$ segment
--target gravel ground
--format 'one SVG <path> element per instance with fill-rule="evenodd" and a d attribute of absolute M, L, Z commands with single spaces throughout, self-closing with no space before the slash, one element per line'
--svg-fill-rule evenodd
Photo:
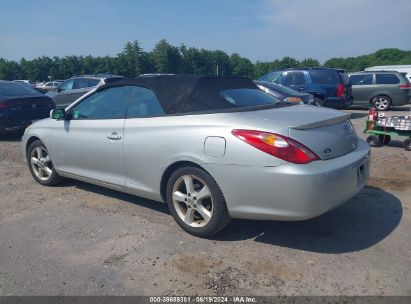
<path fill-rule="evenodd" d="M 401 148 L 401 142 L 394 140 L 389 146 L 373 149 L 370 185 L 349 202 L 337 209 L 313 220 L 302 222 L 275 222 L 234 220 L 227 229 L 211 240 L 199 239 L 186 234 L 174 223 L 165 205 L 155 202 L 75 181 L 66 181 L 63 185 L 53 188 L 42 187 L 32 179 L 20 155 L 18 136 L 0 139 L 0 295 L 279 295 L 411 295 L 411 153 Z M 353 114 L 353 122 L 358 132 L 362 130 L 366 114 L 365 110 L 350 110 Z M 401 114 L 410 108 L 402 108 L 394 113 Z"/>

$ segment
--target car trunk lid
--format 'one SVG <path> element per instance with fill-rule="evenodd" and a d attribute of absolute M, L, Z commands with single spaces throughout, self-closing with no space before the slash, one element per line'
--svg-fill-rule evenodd
<path fill-rule="evenodd" d="M 50 110 L 54 109 L 55 107 L 54 103 L 50 97 L 44 96 L 29 96 L 25 97 L 11 97 L 3 101 L 2 102 L 8 110 L 7 120 L 11 123 L 18 124 L 26 124 L 29 122 L 45 118 L 49 116 Z"/>
<path fill-rule="evenodd" d="M 52 100 L 48 97 L 44 96 L 35 97 L 31 96 L 32 97 L 22 97 L 6 99 L 3 103 L 9 106 L 10 112 L 14 115 L 22 115 L 29 116 L 34 115 L 39 112 L 49 111 L 54 108 L 54 104 Z"/>
<path fill-rule="evenodd" d="M 251 115 L 271 123 L 278 128 L 278 126 L 283 126 L 281 135 L 287 136 L 301 143 L 317 154 L 320 159 L 325 160 L 341 156 L 349 153 L 356 148 L 358 139 L 355 131 L 349 119 L 351 114 L 333 110 L 317 107 L 303 106 L 287 107 L 254 112 Z"/>

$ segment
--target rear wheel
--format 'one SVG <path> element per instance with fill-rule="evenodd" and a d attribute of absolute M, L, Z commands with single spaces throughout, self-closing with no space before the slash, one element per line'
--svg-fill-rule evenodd
<path fill-rule="evenodd" d="M 392 104 L 392 103 L 391 99 L 387 96 L 383 95 L 379 95 L 375 97 L 374 97 L 372 101 L 373 106 L 379 110 L 380 111 L 385 111 L 389 110 Z"/>
<path fill-rule="evenodd" d="M 171 213 L 177 223 L 187 232 L 193 235 L 201 237 L 209 237 L 215 234 L 228 225 L 230 218 L 223 195 L 220 188 L 212 177 L 203 170 L 195 167 L 186 167 L 176 170 L 171 176 L 167 185 L 167 202 Z"/>
<path fill-rule="evenodd" d="M 408 151 L 411 151 L 411 138 L 404 140 L 403 145 L 404 145 L 404 149 Z"/>
<path fill-rule="evenodd" d="M 28 149 L 27 156 L 27 162 L 31 173 L 35 180 L 39 183 L 46 186 L 53 186 L 59 183 L 62 179 L 57 173 L 54 168 L 51 157 L 47 149 L 44 145 L 40 140 L 34 140 L 30 145 Z"/>
<path fill-rule="evenodd" d="M 379 139 L 376 135 L 371 135 L 367 137 L 367 144 L 368 142 L 371 147 L 381 147 L 382 145 Z"/>

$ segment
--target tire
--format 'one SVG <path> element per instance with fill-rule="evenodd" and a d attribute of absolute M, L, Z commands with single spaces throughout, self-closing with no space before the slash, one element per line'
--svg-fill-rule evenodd
<path fill-rule="evenodd" d="M 404 149 L 408 151 L 411 151 L 411 138 L 404 140 L 403 145 L 404 145 Z"/>
<path fill-rule="evenodd" d="M 171 214 L 179 226 L 187 232 L 195 236 L 205 238 L 212 236 L 227 226 L 231 219 L 228 212 L 224 197 L 221 190 L 215 180 L 206 172 L 200 168 L 192 167 L 183 167 L 175 171 L 169 178 L 166 191 L 167 203 Z"/>
<path fill-rule="evenodd" d="M 382 145 L 378 137 L 374 135 L 371 135 L 367 137 L 367 144 L 368 142 L 371 147 L 381 147 Z"/>
<path fill-rule="evenodd" d="M 30 145 L 27 152 L 27 163 L 30 171 L 34 179 L 40 184 L 46 186 L 52 186 L 56 185 L 61 182 L 62 178 L 58 175 L 54 168 L 50 155 L 47 149 L 44 145 L 40 140 L 34 140 Z"/>
<path fill-rule="evenodd" d="M 389 135 L 378 135 L 378 138 L 381 144 L 381 145 L 385 145 L 389 143 L 391 140 L 391 136 Z"/>
<path fill-rule="evenodd" d="M 318 97 L 315 97 L 314 100 L 314 105 L 323 107 L 324 105 L 324 100 Z"/>
<path fill-rule="evenodd" d="M 386 111 L 390 109 L 392 105 L 392 101 L 391 100 L 388 96 L 384 95 L 378 95 L 372 99 L 372 104 L 377 110 L 382 111 Z"/>

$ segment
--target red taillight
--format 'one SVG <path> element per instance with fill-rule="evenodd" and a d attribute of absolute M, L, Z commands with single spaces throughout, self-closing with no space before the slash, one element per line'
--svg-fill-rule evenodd
<path fill-rule="evenodd" d="M 400 84 L 399 87 L 401 89 L 407 89 L 411 88 L 411 83 L 406 83 L 408 84 Z"/>
<path fill-rule="evenodd" d="M 344 97 L 345 92 L 345 88 L 343 84 L 339 84 L 337 88 L 337 97 Z"/>
<path fill-rule="evenodd" d="M 266 153 L 289 162 L 299 164 L 306 164 L 319 159 L 317 155 L 305 146 L 289 138 L 281 135 L 261 131 L 249 130 L 233 130 L 232 134 L 241 140 Z"/>
<path fill-rule="evenodd" d="M 9 105 L 4 103 L 0 103 L 0 109 L 7 109 L 11 107 Z"/>

